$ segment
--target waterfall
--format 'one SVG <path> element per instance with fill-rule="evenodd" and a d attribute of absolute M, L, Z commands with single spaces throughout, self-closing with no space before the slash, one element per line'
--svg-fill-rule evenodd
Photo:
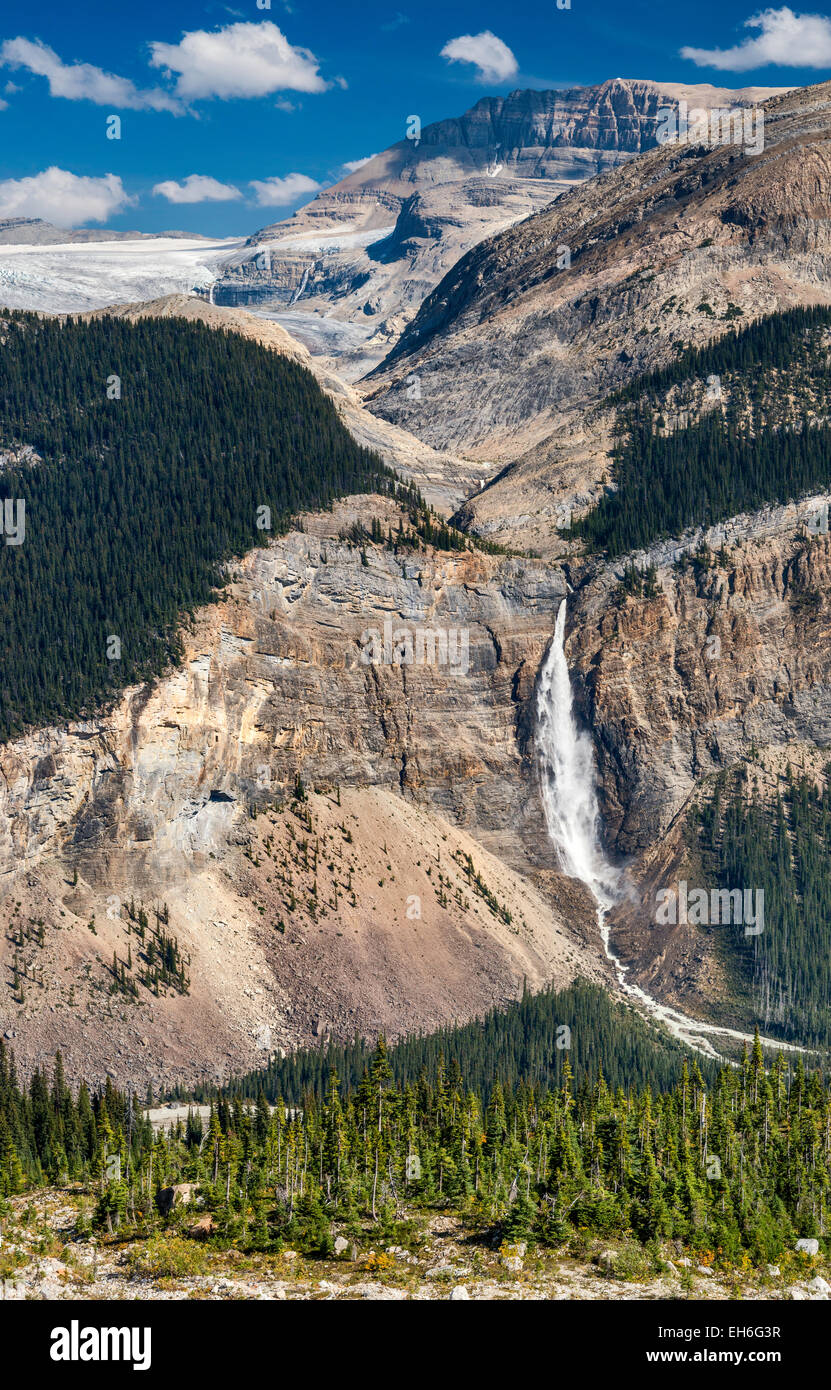
<path fill-rule="evenodd" d="M 596 776 L 592 740 L 587 732 L 578 730 L 575 718 L 569 673 L 564 650 L 566 602 L 563 598 L 559 608 L 554 636 L 541 672 L 537 692 L 537 743 L 541 764 L 542 795 L 548 833 L 555 847 L 563 872 L 587 885 L 601 910 L 607 911 L 620 896 L 620 872 L 605 859 L 599 840 L 599 812 L 596 790 Z"/>
<path fill-rule="evenodd" d="M 673 1036 L 706 1056 L 723 1060 L 708 1038 L 713 1035 L 739 1042 L 752 1042 L 752 1035 L 694 1019 L 662 1003 L 626 979 L 627 969 L 611 948 L 607 918 L 609 910 L 629 892 L 622 871 L 609 862 L 602 849 L 593 744 L 589 733 L 578 728 L 574 712 L 570 678 L 564 650 L 566 599 L 561 600 L 554 635 L 539 676 L 536 701 L 537 725 L 536 741 L 540 765 L 542 797 L 547 828 L 563 873 L 586 884 L 596 902 L 598 930 L 606 955 L 614 969 L 619 986 L 641 1012 L 665 1025 Z M 804 1052 L 798 1045 L 762 1038 L 764 1044 L 790 1052 Z"/>
<path fill-rule="evenodd" d="M 295 304 L 303 294 L 308 283 L 310 272 L 308 266 L 304 270 L 301 283 L 291 300 L 290 305 Z"/>

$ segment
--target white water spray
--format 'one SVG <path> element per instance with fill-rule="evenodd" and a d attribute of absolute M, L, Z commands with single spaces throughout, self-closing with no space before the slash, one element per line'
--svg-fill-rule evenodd
<path fill-rule="evenodd" d="M 598 834 L 599 813 L 593 747 L 590 734 L 578 730 L 574 714 L 570 680 L 564 649 L 566 602 L 564 598 L 559 607 L 554 636 L 541 672 L 537 694 L 538 745 L 542 764 L 542 793 L 548 831 L 554 844 L 564 873 L 587 884 L 602 911 L 607 911 L 618 898 L 620 874 L 607 861 L 601 850 Z"/>
<path fill-rule="evenodd" d="M 542 797 L 548 831 L 564 873 L 585 883 L 597 904 L 597 922 L 606 955 L 614 967 L 619 985 L 642 1012 L 663 1023 L 676 1038 L 711 1058 L 720 1057 L 708 1037 L 714 1036 L 752 1043 L 752 1035 L 695 1020 L 659 1002 L 626 979 L 627 968 L 614 953 L 609 940 L 608 912 L 627 892 L 624 874 L 607 859 L 601 844 L 593 746 L 589 733 L 578 729 L 574 713 L 570 679 L 564 649 L 566 599 L 561 600 L 554 635 L 540 675 L 537 692 L 537 745 L 541 768 Z M 777 1040 L 763 1039 L 766 1045 L 797 1053 L 804 1049 Z"/>

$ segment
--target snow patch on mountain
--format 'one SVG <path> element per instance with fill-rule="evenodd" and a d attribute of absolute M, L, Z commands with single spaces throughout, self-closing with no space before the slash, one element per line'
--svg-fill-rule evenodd
<path fill-rule="evenodd" d="M 216 279 L 220 263 L 244 243 L 239 237 L 212 241 L 161 237 L 151 239 L 42 246 L 30 244 L 0 245 L 0 307 L 53 312 L 81 312 L 117 303 L 156 299 L 167 294 L 209 289 Z"/>

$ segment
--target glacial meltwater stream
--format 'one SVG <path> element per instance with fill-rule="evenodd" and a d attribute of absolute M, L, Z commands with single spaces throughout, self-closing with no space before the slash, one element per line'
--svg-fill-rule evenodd
<path fill-rule="evenodd" d="M 560 603 L 554 635 L 540 675 L 537 693 L 537 744 L 541 767 L 542 796 L 548 831 L 564 873 L 585 883 L 597 904 L 597 921 L 606 956 L 613 965 L 619 985 L 640 1011 L 666 1026 L 673 1036 L 708 1057 L 722 1058 L 710 1038 L 730 1039 L 740 1042 L 753 1042 L 753 1035 L 696 1020 L 659 1002 L 626 978 L 628 968 L 616 956 L 610 944 L 608 912 L 628 892 L 623 872 L 608 861 L 601 845 L 593 745 L 589 733 L 578 729 L 575 719 L 569 673 L 564 650 L 566 599 Z M 763 1037 L 766 1046 L 801 1053 L 799 1046 Z"/>

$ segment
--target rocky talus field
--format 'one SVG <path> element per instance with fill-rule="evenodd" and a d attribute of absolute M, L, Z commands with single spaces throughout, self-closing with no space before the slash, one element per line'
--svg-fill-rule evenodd
<path fill-rule="evenodd" d="M 11 1215 L 3 1219 L 3 1244 L 0 1248 L 0 1284 L 3 1299 L 146 1301 L 150 1300 L 363 1301 L 714 1300 L 829 1300 L 831 1271 L 821 1256 L 794 1251 L 763 1270 L 721 1269 L 712 1253 L 692 1257 L 671 1243 L 648 1256 L 637 1243 L 605 1244 L 578 1237 L 560 1251 L 529 1247 L 526 1242 L 489 1243 L 471 1235 L 452 1214 L 413 1218 L 409 1243 L 387 1246 L 338 1235 L 333 1259 L 311 1259 L 288 1247 L 278 1254 L 260 1255 L 222 1249 L 210 1217 L 192 1209 L 150 1237 L 134 1240 L 89 1233 L 85 1196 L 81 1192 L 51 1190 L 11 1201 Z"/>

